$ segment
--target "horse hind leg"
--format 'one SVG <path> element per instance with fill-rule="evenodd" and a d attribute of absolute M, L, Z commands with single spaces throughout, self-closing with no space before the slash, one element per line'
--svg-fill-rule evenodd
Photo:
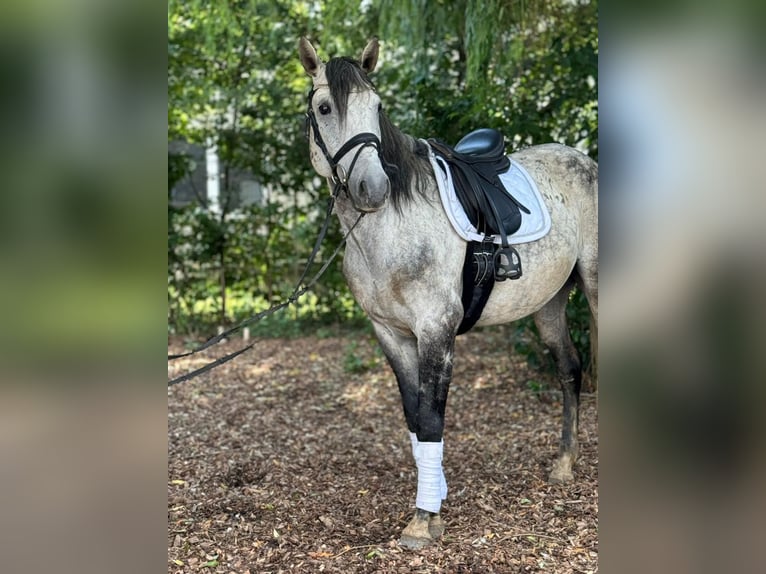
<path fill-rule="evenodd" d="M 590 371 L 592 380 L 591 387 L 595 389 L 598 373 L 598 260 L 596 255 L 592 257 L 583 257 L 577 262 L 575 275 L 578 286 L 584 294 L 588 303 L 590 311 L 590 340 L 591 356 Z"/>
<path fill-rule="evenodd" d="M 549 475 L 549 481 L 553 483 L 561 483 L 573 481 L 572 467 L 577 458 L 579 446 L 578 441 L 579 399 L 582 377 L 581 362 L 570 336 L 566 318 L 566 307 L 572 284 L 568 283 L 539 311 L 535 315 L 534 319 L 542 340 L 550 350 L 556 363 L 557 374 L 563 393 L 563 414 L 562 429 L 558 456 Z"/>

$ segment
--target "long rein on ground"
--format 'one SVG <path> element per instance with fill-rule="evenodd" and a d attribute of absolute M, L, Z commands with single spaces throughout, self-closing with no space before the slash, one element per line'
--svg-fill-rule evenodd
<path fill-rule="evenodd" d="M 342 146 L 334 156 L 330 154 L 321 136 L 311 104 L 316 89 L 312 89 L 308 96 L 308 110 L 306 114 L 306 135 L 313 131 L 314 141 L 322 152 L 332 171 L 333 191 L 329 199 L 324 222 L 305 267 L 291 295 L 284 301 L 247 319 L 227 330 L 210 338 L 206 342 L 192 350 L 184 353 L 168 355 L 168 362 L 197 354 L 219 343 L 228 336 L 294 303 L 303 295 L 310 290 L 325 272 L 347 241 L 351 233 L 364 216 L 364 211 L 359 216 L 329 258 L 305 286 L 301 287 L 316 256 L 329 227 L 335 201 L 342 191 L 348 194 L 348 184 L 350 176 L 362 150 L 369 146 L 374 147 L 383 163 L 380 140 L 375 134 L 368 132 L 355 135 Z M 229 361 L 249 350 L 257 343 L 255 341 L 242 348 L 212 361 L 197 369 L 168 381 L 168 387 L 192 379 Z M 360 146 L 353 158 L 347 171 L 338 162 L 356 146 Z"/>

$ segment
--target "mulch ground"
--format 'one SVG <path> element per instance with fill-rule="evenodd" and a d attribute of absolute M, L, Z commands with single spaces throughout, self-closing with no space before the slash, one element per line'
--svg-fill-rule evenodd
<path fill-rule="evenodd" d="M 540 384 L 555 389 L 555 383 L 527 366 L 524 358 L 514 354 L 506 338 L 510 330 L 474 331 L 458 338 L 447 412 L 444 465 L 450 491 L 441 511 L 447 526 L 443 538 L 429 548 L 414 552 L 397 546 L 398 536 L 414 512 L 416 471 L 394 377 L 370 334 L 260 340 L 255 349 L 218 369 L 168 390 L 168 572 L 248 573 L 315 572 L 466 572 L 596 572 L 598 568 L 598 438 L 595 394 L 582 394 L 579 460 L 575 467 L 575 484 L 550 486 L 546 479 L 559 442 L 561 407 L 559 391 L 540 391 Z M 174 362 L 168 375 L 175 375 L 210 360 L 206 356 Z M 240 340 L 218 347 L 216 355 L 241 345 Z"/>

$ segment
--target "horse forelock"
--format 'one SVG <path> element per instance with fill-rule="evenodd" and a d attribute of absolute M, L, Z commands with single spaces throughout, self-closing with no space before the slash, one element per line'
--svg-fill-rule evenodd
<path fill-rule="evenodd" d="M 424 194 L 430 177 L 433 173 L 428 157 L 428 147 L 420 141 L 401 132 L 382 111 L 379 115 L 381 135 L 381 153 L 385 170 L 391 184 L 391 199 L 395 208 L 400 211 L 403 205 L 413 199 L 414 193 Z M 348 57 L 334 57 L 327 62 L 325 72 L 331 96 L 342 121 L 346 117 L 349 94 L 356 90 L 376 89 L 358 61 Z"/>
<path fill-rule="evenodd" d="M 348 107 L 348 98 L 351 91 L 370 89 L 375 90 L 375 86 L 361 67 L 358 61 L 348 57 L 334 57 L 327 62 L 325 72 L 331 96 L 334 102 L 341 121 L 345 119 Z"/>

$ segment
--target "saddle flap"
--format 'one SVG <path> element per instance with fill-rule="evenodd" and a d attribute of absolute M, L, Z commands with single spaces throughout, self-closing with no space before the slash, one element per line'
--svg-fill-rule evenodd
<path fill-rule="evenodd" d="M 521 227 L 522 217 L 518 204 L 505 190 L 497 179 L 489 181 L 483 177 L 477 177 L 469 171 L 456 169 L 451 165 L 457 196 L 470 220 L 478 230 L 487 235 L 494 235 L 504 233 L 509 236 Z"/>

